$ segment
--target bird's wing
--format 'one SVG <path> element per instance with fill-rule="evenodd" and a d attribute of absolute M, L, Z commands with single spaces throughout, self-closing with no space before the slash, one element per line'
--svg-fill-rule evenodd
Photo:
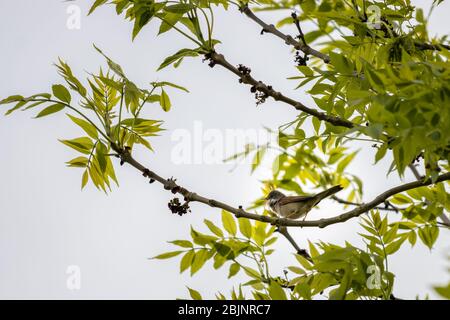
<path fill-rule="evenodd" d="M 279 200 L 279 204 L 282 205 L 288 204 L 291 203 L 303 202 L 311 199 L 314 196 L 286 196 Z"/>

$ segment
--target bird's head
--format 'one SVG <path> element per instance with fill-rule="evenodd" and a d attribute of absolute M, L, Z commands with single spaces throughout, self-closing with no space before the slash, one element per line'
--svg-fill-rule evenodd
<path fill-rule="evenodd" d="M 268 201 L 270 205 L 275 203 L 282 198 L 286 196 L 281 192 L 276 190 L 274 190 L 270 192 L 265 199 L 266 200 Z"/>

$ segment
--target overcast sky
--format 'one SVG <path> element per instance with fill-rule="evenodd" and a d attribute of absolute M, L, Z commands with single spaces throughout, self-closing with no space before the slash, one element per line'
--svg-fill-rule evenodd
<path fill-rule="evenodd" d="M 226 293 L 244 277 L 226 280 L 227 270 L 214 271 L 209 264 L 192 278 L 188 274 L 178 275 L 178 260 L 156 261 L 147 258 L 172 249 L 166 241 L 188 238 L 190 224 L 200 229 L 204 218 L 220 222 L 220 211 L 201 205 L 192 205 L 192 213 L 181 218 L 170 214 L 166 204 L 172 195 L 156 184 L 150 185 L 132 168 L 126 166 L 116 169 L 121 185 L 107 196 L 90 185 L 80 192 L 80 170 L 65 167 L 64 163 L 77 155 L 56 140 L 62 138 L 74 138 L 82 134 L 62 113 L 39 120 L 30 119 L 35 114 L 19 112 L 8 117 L 0 116 L 1 157 L 0 178 L 0 298 L 124 298 L 147 299 L 187 297 L 186 286 L 197 289 L 210 298 L 219 290 Z M 155 80 L 169 80 L 188 87 L 191 93 L 171 92 L 173 108 L 169 113 L 162 112 L 156 105 L 150 106 L 152 117 L 164 120 L 167 131 L 152 140 L 156 153 L 136 149 L 136 157 L 164 177 L 174 176 L 183 185 L 201 194 L 234 205 L 247 205 L 260 195 L 260 180 L 268 175 L 270 165 L 251 176 L 248 164 L 240 165 L 233 171 L 231 165 L 217 164 L 176 164 L 170 156 L 176 143 L 173 137 L 183 129 L 193 133 L 199 125 L 206 129 L 259 130 L 265 126 L 275 128 L 296 116 L 292 107 L 269 101 L 257 109 L 247 87 L 240 85 L 234 76 L 219 67 L 211 69 L 199 59 L 186 60 L 178 69 L 169 68 L 157 73 L 156 68 L 166 56 L 191 44 L 177 34 L 171 32 L 155 39 L 157 24 L 146 26 L 135 41 L 131 41 L 132 25 L 116 15 L 111 7 L 100 9 L 90 17 L 86 17 L 89 0 L 76 2 L 19 0 L 15 1 L 0 1 L 0 39 L 1 47 L 0 72 L 0 98 L 17 93 L 29 94 L 48 91 L 51 84 L 61 82 L 52 64 L 59 57 L 67 60 L 78 77 L 97 70 L 105 61 L 91 46 L 94 42 L 122 66 L 130 79 L 142 87 Z M 224 43 L 219 48 L 233 64 L 242 63 L 251 67 L 255 76 L 277 86 L 283 92 L 308 103 L 310 99 L 301 91 L 294 91 L 295 83 L 285 79 L 295 74 L 292 51 L 271 35 L 259 36 L 260 28 L 234 10 L 227 12 L 218 9 L 216 20 L 216 37 Z M 449 248 L 449 233 L 442 232 L 438 242 L 432 252 L 419 243 L 412 251 L 407 243 L 389 262 L 391 270 L 396 274 L 395 295 L 406 298 L 436 296 L 431 289 L 432 284 L 447 284 L 449 261 L 445 259 Z M 364 180 L 365 201 L 399 182 L 395 176 L 386 178 L 388 160 L 372 167 L 373 151 L 363 149 L 349 169 Z M 304 245 L 308 239 L 343 244 L 346 240 L 361 246 L 357 232 L 362 232 L 356 219 L 347 223 L 320 229 L 297 229 L 291 231 L 300 244 Z M 283 239 L 279 239 L 276 253 L 272 258 L 272 272 L 282 274 L 282 267 L 295 263 L 290 245 Z M 448 32 L 449 2 L 438 7 L 430 27 L 433 34 Z M 71 4 L 79 5 L 82 13 L 80 30 L 69 30 L 66 25 L 69 15 L 66 11 Z M 81 271 L 81 289 L 72 291 L 66 287 L 68 266 L 78 266 Z M 333 202 L 325 202 L 314 214 L 314 218 L 331 217 L 343 209 Z M 273 13 L 261 15 L 269 21 L 275 22 L 279 16 Z M 414 177 L 407 175 L 404 181 L 411 181 Z M 432 1 L 412 1 L 427 4 Z"/>

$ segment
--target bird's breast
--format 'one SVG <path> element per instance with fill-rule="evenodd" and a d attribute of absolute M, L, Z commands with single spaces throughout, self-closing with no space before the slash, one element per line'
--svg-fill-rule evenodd
<path fill-rule="evenodd" d="M 290 203 L 283 205 L 282 206 L 278 205 L 277 212 L 278 212 L 280 216 L 291 219 L 296 219 L 300 218 L 310 211 L 311 208 L 309 204 L 304 202 L 297 202 L 295 203 Z"/>

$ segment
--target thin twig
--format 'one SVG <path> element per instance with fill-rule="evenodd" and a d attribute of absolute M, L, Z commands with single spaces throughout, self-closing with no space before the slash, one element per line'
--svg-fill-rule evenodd
<path fill-rule="evenodd" d="M 385 206 L 379 206 L 372 208 L 375 209 L 386 211 L 390 211 L 399 212 L 399 209 L 391 204 L 389 201 L 385 201 Z M 358 206 L 360 206 L 364 204 L 365 203 L 359 203 L 345 200 L 333 195 L 333 196 L 329 197 L 339 203 L 347 205 Z"/>
<path fill-rule="evenodd" d="M 263 93 L 269 97 L 271 97 L 277 101 L 281 101 L 292 106 L 298 110 L 306 113 L 319 119 L 320 120 L 325 121 L 335 126 L 339 126 L 348 128 L 352 128 L 358 125 L 350 121 L 333 115 L 329 115 L 316 109 L 310 108 L 306 106 L 302 103 L 286 96 L 280 92 L 273 89 L 273 87 L 255 79 L 249 73 L 243 74 L 237 68 L 227 61 L 223 55 L 216 52 L 210 52 L 207 56 L 211 61 L 227 69 L 239 77 L 242 83 L 250 85 L 254 87 L 256 91 Z"/>
<path fill-rule="evenodd" d="M 246 4 L 240 7 L 240 11 L 252 20 L 262 27 L 264 32 L 270 33 L 282 39 L 287 44 L 292 46 L 296 49 L 301 51 L 308 55 L 312 55 L 322 60 L 326 63 L 330 62 L 329 56 L 318 51 L 312 48 L 305 43 L 301 43 L 293 38 L 292 36 L 285 34 L 279 30 L 272 24 L 268 24 L 263 21 L 253 13 L 251 9 Z"/>

